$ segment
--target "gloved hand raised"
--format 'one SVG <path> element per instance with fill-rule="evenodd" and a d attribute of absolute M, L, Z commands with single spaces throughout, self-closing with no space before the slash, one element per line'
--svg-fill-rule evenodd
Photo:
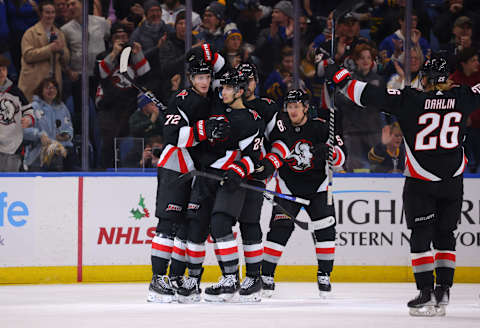
<path fill-rule="evenodd" d="M 207 43 L 205 43 L 200 46 L 195 47 L 190 49 L 187 53 L 186 56 L 187 62 L 192 62 L 200 60 L 200 59 L 213 66 L 215 62 L 216 57 L 215 54 L 217 53 L 213 46 Z"/>
<path fill-rule="evenodd" d="M 342 88 L 352 79 L 351 76 L 350 72 L 344 68 L 341 68 L 338 64 L 334 63 L 327 65 L 327 67 L 325 73 L 325 77 L 327 81 L 332 82 L 339 87 Z"/>
<path fill-rule="evenodd" d="M 222 140 L 227 138 L 230 134 L 230 123 L 224 120 L 210 119 L 208 120 L 201 120 L 196 123 L 193 128 L 194 136 L 196 141 L 202 141 L 207 139 L 212 140 Z"/>

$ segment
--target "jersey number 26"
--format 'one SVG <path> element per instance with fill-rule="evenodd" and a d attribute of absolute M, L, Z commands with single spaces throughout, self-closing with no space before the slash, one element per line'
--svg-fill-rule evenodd
<path fill-rule="evenodd" d="M 437 113 L 433 113 L 429 112 L 418 117 L 418 125 L 427 125 L 422 130 L 417 133 L 415 140 L 415 150 L 419 151 L 428 150 L 435 150 L 439 146 L 445 149 L 451 149 L 457 147 L 459 144 L 458 136 L 459 132 L 459 126 L 454 123 L 460 123 L 462 118 L 462 114 L 458 112 L 452 112 L 448 113 L 443 116 Z M 440 126 L 440 132 L 438 136 L 431 136 L 432 133 L 439 128 Z"/>

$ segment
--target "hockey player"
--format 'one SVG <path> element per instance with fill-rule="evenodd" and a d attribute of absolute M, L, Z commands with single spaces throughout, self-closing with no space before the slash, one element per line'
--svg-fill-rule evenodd
<path fill-rule="evenodd" d="M 289 91 L 284 101 L 287 113 L 279 113 L 270 137 L 272 144 L 272 153 L 267 155 L 277 162 L 283 164 L 278 171 L 277 180 L 277 191 L 286 194 L 294 194 L 310 200 L 310 205 L 305 208 L 312 222 L 318 266 L 317 277 L 318 286 L 321 296 L 331 291 L 330 276 L 333 267 L 335 243 L 335 213 L 333 205 L 327 205 L 327 187 L 328 183 L 326 162 L 329 148 L 327 144 L 328 134 L 328 126 L 324 120 L 308 118 L 308 107 L 306 95 L 301 89 Z M 294 224 L 289 215 L 297 216 L 302 205 L 280 199 L 275 200 L 284 210 L 274 205 L 270 226 L 264 249 L 264 259 L 262 265 L 263 295 L 267 297 L 271 296 L 275 287 L 274 276 L 276 266 L 294 229 Z M 345 158 L 341 136 L 337 134 L 335 138 L 334 151 L 334 166 L 341 166 L 344 162 Z"/>
<path fill-rule="evenodd" d="M 151 256 L 153 276 L 149 288 L 148 302 L 172 302 L 175 293 L 166 274 L 170 258 L 173 256 L 170 274 L 182 276 L 184 271 L 186 243 L 186 221 L 185 216 L 190 193 L 190 188 L 189 184 L 179 185 L 172 183 L 182 174 L 193 170 L 197 164 L 201 152 L 202 141 L 208 140 L 224 139 L 228 133 L 228 122 L 216 120 L 207 120 L 210 115 L 212 94 L 210 90 L 212 74 L 212 65 L 202 59 L 194 58 L 189 64 L 189 71 L 192 87 L 181 91 L 171 98 L 165 116 L 165 121 L 163 131 L 165 146 L 159 159 L 158 166 L 156 216 L 159 220 L 156 231 L 156 235 L 153 239 Z"/>
<path fill-rule="evenodd" d="M 205 301 L 229 301 L 240 288 L 238 270 L 238 247 L 232 231 L 232 227 L 237 217 L 246 218 L 250 215 L 240 215 L 244 207 L 246 191 L 238 185 L 247 179 L 259 165 L 263 140 L 264 123 L 258 113 L 248 108 L 243 104 L 242 97 L 247 87 L 247 76 L 236 70 L 231 70 L 224 75 L 222 81 L 222 99 L 216 105 L 212 113 L 212 118 L 229 122 L 231 128 L 229 137 L 209 143 L 209 147 L 204 154 L 202 166 L 205 171 L 225 176 L 220 184 L 216 181 L 199 177 L 195 180 L 189 205 L 190 222 L 187 243 L 187 253 L 189 277 L 178 291 L 180 302 L 199 301 L 201 292 L 199 285 L 202 272 L 202 266 L 205 255 L 205 242 L 209 232 L 213 238 L 214 242 L 215 253 L 223 275 L 218 283 L 205 289 Z M 243 236 L 261 245 L 262 232 L 249 222 L 241 222 Z M 261 253 L 261 248 L 251 253 Z"/>
<path fill-rule="evenodd" d="M 391 89 L 383 90 L 373 85 L 351 79 L 349 72 L 334 65 L 327 66 L 327 77 L 337 85 L 345 96 L 360 106 L 373 106 L 396 116 L 404 135 L 406 154 L 405 182 L 403 192 L 403 202 L 406 216 L 407 226 L 411 231 L 410 244 L 413 271 L 419 295 L 407 303 L 411 315 L 426 316 L 445 315 L 445 307 L 449 301 L 449 290 L 453 282 L 456 256 L 455 251 L 456 241 L 453 233 L 457 228 L 461 212 L 463 196 L 463 172 L 467 163 L 463 148 L 465 125 L 469 114 L 480 106 L 480 84 L 473 87 L 461 86 L 452 86 L 448 81 L 448 62 L 440 56 L 433 56 L 422 68 L 424 92 L 409 87 L 402 90 Z M 434 287 L 434 270 L 437 285 Z M 433 242 L 434 253 L 431 248 Z"/>

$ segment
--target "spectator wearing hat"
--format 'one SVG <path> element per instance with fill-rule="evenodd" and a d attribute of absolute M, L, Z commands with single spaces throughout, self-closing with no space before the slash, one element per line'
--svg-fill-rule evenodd
<path fill-rule="evenodd" d="M 224 31 L 223 29 L 225 21 L 225 6 L 217 1 L 213 1 L 205 9 L 203 17 L 201 26 L 200 26 L 198 35 L 196 36 L 198 40 L 202 40 L 206 43 L 211 44 L 214 48 L 219 50 L 224 48 Z"/>
<path fill-rule="evenodd" d="M 12 57 L 11 56 L 9 43 L 10 39 L 10 29 L 7 22 L 7 7 L 5 1 L 0 1 L 0 54 L 7 58 L 11 61 Z M 15 81 L 17 80 L 18 76 L 17 72 L 14 66 L 11 63 L 8 69 L 10 78 Z"/>
<path fill-rule="evenodd" d="M 134 137 L 141 138 L 148 138 L 154 136 L 159 136 L 163 135 L 163 124 L 164 122 L 163 117 L 160 113 L 159 108 L 147 97 L 142 93 L 137 96 L 138 110 L 131 115 L 129 119 L 129 125 L 130 135 Z"/>
<path fill-rule="evenodd" d="M 403 9 L 399 14 L 398 21 L 400 28 L 383 40 L 379 46 L 380 56 L 384 62 L 388 62 L 393 56 L 396 61 L 403 52 L 406 31 L 405 16 L 405 12 Z M 415 11 L 412 11 L 411 42 L 411 47 L 420 47 L 424 57 L 428 57 L 431 52 L 431 48 L 427 40 L 423 38 L 421 32 L 417 27 L 418 17 Z"/>
<path fill-rule="evenodd" d="M 34 122 L 33 111 L 31 106 L 19 88 L 7 77 L 8 73 L 8 68 L 11 62 L 5 57 L 0 54 L 0 147 L 0 172 L 14 172 L 19 171 L 21 164 L 21 146 L 23 139 L 23 129 L 31 126 Z"/>
<path fill-rule="evenodd" d="M 242 35 L 240 31 L 237 27 L 235 23 L 229 23 L 225 28 L 225 35 L 224 33 L 225 41 L 225 46 L 223 50 L 223 55 L 232 67 L 237 67 L 242 61 L 242 55 L 241 50 L 243 39 Z"/>
<path fill-rule="evenodd" d="M 55 8 L 52 1 L 44 1 L 39 4 L 40 21 L 25 32 L 21 42 L 22 54 L 22 65 L 20 73 L 18 85 L 23 92 L 27 100 L 31 101 L 35 90 L 43 79 L 54 76 L 60 88 L 62 88 L 62 66 L 69 62 L 70 58 L 70 53 L 65 40 L 63 32 L 54 26 L 55 14 Z"/>
<path fill-rule="evenodd" d="M 142 24 L 134 30 L 130 38 L 133 42 L 137 42 L 142 45 L 142 49 L 147 57 L 151 51 L 155 51 L 156 48 L 160 48 L 165 42 L 167 37 L 167 25 L 162 20 L 162 10 L 159 2 L 155 0 L 147 0 L 144 4 L 145 14 L 146 18 Z"/>
<path fill-rule="evenodd" d="M 467 85 L 472 87 L 480 83 L 480 67 L 478 51 L 474 48 L 465 48 L 458 52 L 457 57 L 457 68 L 453 74 L 448 78 L 454 82 L 454 83 L 462 85 Z M 465 144 L 465 148 L 467 155 L 468 161 L 467 165 L 471 173 L 476 173 L 480 165 L 480 107 L 470 115 L 467 121 L 467 138 Z"/>
<path fill-rule="evenodd" d="M 173 28 L 175 24 L 177 15 L 181 12 L 185 10 L 185 6 L 181 4 L 179 0 L 166 0 L 161 4 L 162 12 L 162 19 L 165 24 L 169 25 Z M 199 14 L 193 11 L 192 12 L 192 30 L 196 30 L 200 26 L 201 22 L 201 18 Z"/>
<path fill-rule="evenodd" d="M 293 6 L 290 1 L 282 0 L 275 5 L 272 14 L 272 20 L 269 28 L 263 29 L 260 33 L 257 41 L 255 54 L 261 59 L 261 70 L 259 70 L 259 75 L 261 75 L 261 79 L 269 75 L 277 64 L 279 64 L 281 60 L 280 55 L 281 49 L 287 46 L 292 46 L 293 41 L 294 19 Z"/>
<path fill-rule="evenodd" d="M 102 141 L 102 164 L 104 168 L 113 167 L 113 142 L 115 137 L 123 137 L 128 135 L 128 120 L 130 116 L 137 108 L 137 91 L 125 77 L 119 73 L 119 60 L 120 54 L 124 47 L 129 41 L 129 36 L 126 29 L 119 22 L 112 25 L 111 32 L 112 44 L 111 48 L 97 56 L 96 77 L 100 82 L 99 86 L 97 89 L 96 99 L 98 114 L 98 119 Z M 137 42 L 133 42 L 132 52 L 130 56 L 129 65 L 126 73 L 132 79 L 139 79 L 137 83 L 143 83 L 141 78 L 150 71 L 150 65 L 143 53 L 141 45 Z"/>

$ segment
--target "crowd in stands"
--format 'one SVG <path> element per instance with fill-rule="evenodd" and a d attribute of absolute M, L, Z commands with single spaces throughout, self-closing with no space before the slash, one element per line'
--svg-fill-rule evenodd
<path fill-rule="evenodd" d="M 82 50 L 83 0 L 0 0 L 0 166 L 0 171 L 80 170 L 82 119 Z M 127 74 L 151 91 L 165 104 L 172 95 L 186 86 L 185 63 L 186 16 L 184 0 L 89 0 L 88 34 L 89 130 L 89 162 L 91 169 L 105 170 L 118 166 L 118 147 L 129 147 L 114 140 L 142 139 L 141 149 L 128 151 L 124 157 L 130 167 L 155 167 L 162 144 L 163 118 L 160 109 L 146 97 L 139 93 L 119 71 L 119 55 L 127 43 L 132 45 L 132 59 Z M 322 67 L 316 60 L 320 48 L 330 54 L 333 36 L 334 60 L 349 69 L 356 79 L 395 89 L 405 88 L 405 40 L 409 40 L 411 47 L 411 87 L 422 89 L 419 74 L 423 64 L 434 52 L 443 51 L 449 59 L 452 83 L 474 86 L 480 83 L 480 67 L 478 53 L 480 45 L 480 0 L 413 0 L 411 35 L 406 37 L 405 0 L 360 0 L 336 21 L 335 33 L 332 37 L 332 11 L 339 4 L 338 0 L 301 0 L 300 35 L 300 87 L 309 94 L 312 112 L 327 110 Z M 294 10 L 292 2 L 287 0 L 194 0 L 192 17 L 192 46 L 210 43 L 233 68 L 244 62 L 255 64 L 259 73 L 258 96 L 272 98 L 282 110 L 282 98 L 293 88 L 294 56 Z M 381 114 L 371 108 L 361 111 L 354 109 L 356 105 L 337 95 L 335 101 L 348 153 L 344 172 L 401 172 L 404 167 L 405 151 L 402 142 L 402 133 L 395 118 Z M 469 172 L 478 172 L 480 160 L 480 108 L 469 117 L 466 146 Z"/>

